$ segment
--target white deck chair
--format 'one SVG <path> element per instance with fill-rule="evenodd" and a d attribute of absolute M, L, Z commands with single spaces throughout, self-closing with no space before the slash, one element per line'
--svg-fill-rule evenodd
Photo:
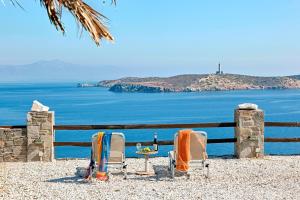
<path fill-rule="evenodd" d="M 108 169 L 111 168 L 120 168 L 124 175 L 124 179 L 127 179 L 127 166 L 125 162 L 125 137 L 123 133 L 119 133 L 113 132 L 112 135 L 111 139 L 110 156 L 107 165 L 108 165 Z M 98 133 L 97 133 L 92 136 L 92 141 L 93 157 L 95 158 L 96 166 L 98 166 L 98 162 L 100 162 L 96 159 L 98 158 L 97 143 L 97 139 Z"/>
<path fill-rule="evenodd" d="M 206 163 L 207 155 L 206 149 L 207 143 L 207 136 L 206 132 L 200 131 L 192 131 L 190 137 L 190 153 L 191 159 L 189 165 L 190 165 L 190 169 L 202 169 L 204 173 L 204 171 L 205 167 L 207 169 L 207 173 L 205 175 L 207 179 L 209 175 L 209 165 L 210 164 Z M 174 178 L 176 169 L 176 163 L 178 152 L 178 133 L 176 133 L 174 137 L 174 151 L 170 151 L 168 154 L 169 160 L 169 170 L 171 174 L 171 177 Z M 190 175 L 189 170 L 186 174 L 189 179 Z"/>

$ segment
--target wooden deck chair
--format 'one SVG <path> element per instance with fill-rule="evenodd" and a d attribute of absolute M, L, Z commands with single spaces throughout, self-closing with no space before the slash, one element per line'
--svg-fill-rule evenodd
<path fill-rule="evenodd" d="M 191 157 L 189 164 L 190 168 L 188 169 L 202 169 L 204 173 L 207 168 L 205 176 L 207 179 L 209 175 L 209 165 L 206 161 L 207 157 L 208 158 L 206 150 L 207 142 L 207 136 L 206 132 L 200 131 L 192 131 L 190 137 L 190 159 Z M 176 133 L 174 137 L 174 150 L 169 152 L 168 154 L 169 160 L 169 168 L 168 168 L 172 178 L 174 178 L 176 169 L 176 163 L 178 152 L 178 133 Z M 189 179 L 190 175 L 189 170 L 186 174 Z"/>
<path fill-rule="evenodd" d="M 110 151 L 110 156 L 107 165 L 108 165 L 108 169 L 111 168 L 118 168 L 123 172 L 124 178 L 125 179 L 127 179 L 127 166 L 125 162 L 125 137 L 123 133 L 118 133 L 114 132 L 112 133 Z M 97 133 L 92 136 L 92 143 L 93 157 L 95 158 L 96 166 L 98 166 L 99 161 L 97 160 L 98 156 L 97 145 L 97 139 L 98 133 Z"/>

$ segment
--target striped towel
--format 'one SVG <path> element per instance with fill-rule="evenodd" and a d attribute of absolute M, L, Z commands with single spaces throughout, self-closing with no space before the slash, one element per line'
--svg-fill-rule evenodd
<path fill-rule="evenodd" d="M 98 149 L 97 148 L 98 154 L 98 159 L 97 157 L 98 163 L 98 167 L 96 175 L 96 178 L 100 180 L 106 180 L 108 179 L 107 174 L 108 170 L 107 165 L 110 155 L 111 138 L 112 134 L 110 133 L 99 132 L 98 135 L 97 141 L 97 145 Z"/>

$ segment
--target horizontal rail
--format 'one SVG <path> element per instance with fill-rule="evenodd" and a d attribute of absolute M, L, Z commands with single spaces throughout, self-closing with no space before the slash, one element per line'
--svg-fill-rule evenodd
<path fill-rule="evenodd" d="M 56 130 L 98 130 L 103 129 L 101 130 L 109 129 L 113 130 L 114 129 L 160 129 L 181 128 L 208 128 L 229 127 L 235 127 L 237 123 L 233 122 L 221 122 L 217 123 L 213 122 L 214 123 L 200 123 L 178 124 L 140 124 L 108 125 L 55 125 L 54 128 Z M 300 122 L 265 122 L 265 127 L 300 127 Z M 24 125 L 3 125 L 5 126 L 0 126 L 0 128 L 7 128 L 12 129 L 25 128 L 28 126 Z"/>
<path fill-rule="evenodd" d="M 91 146 L 91 142 L 54 142 L 54 146 L 74 146 L 89 147 Z M 231 143 L 236 142 L 236 138 L 225 138 L 221 139 L 208 139 L 207 143 Z M 152 141 L 150 142 L 146 141 L 148 142 L 126 142 L 125 146 L 136 146 L 137 143 L 141 143 L 142 146 L 150 146 L 154 143 Z M 170 140 L 166 141 L 158 141 L 158 144 L 161 145 L 173 145 L 174 143 L 174 141 L 173 140 Z"/>
<path fill-rule="evenodd" d="M 103 129 L 101 130 L 110 129 L 159 129 L 180 128 L 205 128 L 226 127 L 235 127 L 236 123 L 232 122 L 222 122 L 220 123 L 201 123 L 181 124 L 141 124 L 121 125 L 58 125 L 54 126 L 55 131 L 56 130 L 96 130 Z"/>
<path fill-rule="evenodd" d="M 265 140 L 263 141 L 268 142 L 300 142 L 300 138 L 265 138 Z"/>
<path fill-rule="evenodd" d="M 1 125 L 0 128 L 13 129 L 24 129 L 28 127 L 25 125 Z"/>
<path fill-rule="evenodd" d="M 265 126 L 268 127 L 300 127 L 300 122 L 265 122 Z"/>
<path fill-rule="evenodd" d="M 91 142 L 54 142 L 54 146 L 74 146 L 85 147 L 89 147 L 91 146 Z M 264 141 L 267 142 L 300 142 L 300 138 L 265 138 Z M 232 143 L 236 142 L 236 138 L 224 138 L 220 139 L 208 139 L 207 143 L 211 144 L 216 143 Z M 142 146 L 150 146 L 154 143 L 153 142 L 126 142 L 125 146 L 134 146 L 138 143 L 141 143 Z M 167 140 L 169 141 L 159 141 L 158 144 L 161 145 L 173 145 L 175 141 L 171 140 Z"/>

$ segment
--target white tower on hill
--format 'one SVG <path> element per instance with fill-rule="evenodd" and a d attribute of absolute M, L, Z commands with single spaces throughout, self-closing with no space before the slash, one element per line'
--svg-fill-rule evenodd
<path fill-rule="evenodd" d="M 223 71 L 221 69 L 221 64 L 219 62 L 218 67 L 218 71 L 216 71 L 216 75 L 222 75 L 223 73 Z"/>

